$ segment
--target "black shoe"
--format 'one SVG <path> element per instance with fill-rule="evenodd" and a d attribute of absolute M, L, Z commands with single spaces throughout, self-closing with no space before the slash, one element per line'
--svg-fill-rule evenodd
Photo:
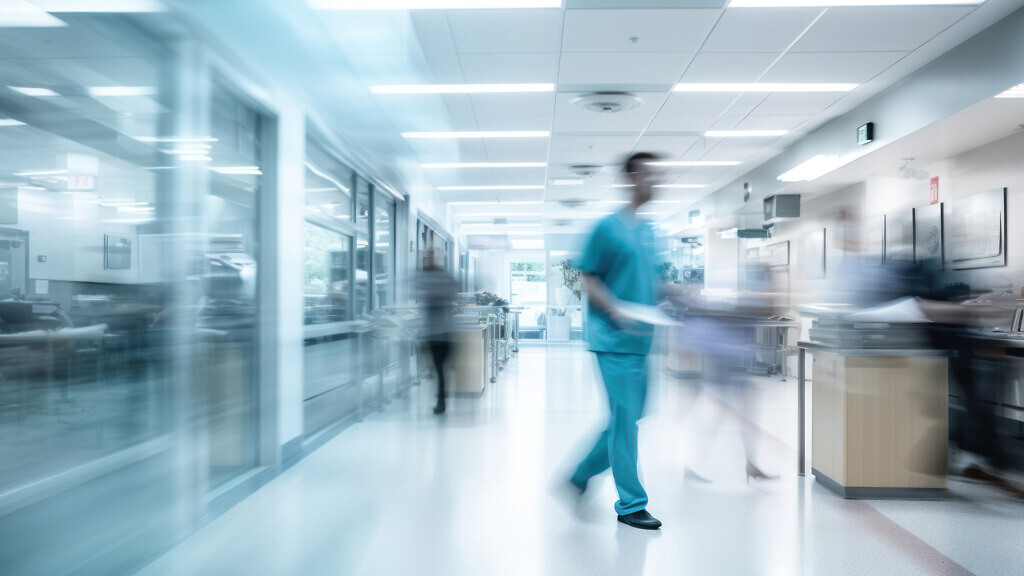
<path fill-rule="evenodd" d="M 445 412 L 446 408 L 445 403 L 442 401 L 435 406 L 434 411 L 435 414 L 441 414 Z"/>
<path fill-rule="evenodd" d="M 619 522 L 635 528 L 646 530 L 658 530 L 662 525 L 661 521 L 655 518 L 645 510 L 641 510 L 627 515 L 619 515 L 617 518 Z"/>

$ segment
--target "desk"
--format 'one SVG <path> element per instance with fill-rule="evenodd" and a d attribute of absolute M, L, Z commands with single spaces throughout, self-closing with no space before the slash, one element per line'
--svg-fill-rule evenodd
<path fill-rule="evenodd" d="M 812 433 L 813 456 L 812 469 L 819 482 L 844 497 L 931 497 L 946 493 L 945 465 L 940 474 L 924 472 L 923 455 L 945 458 L 948 448 L 948 390 L 946 353 L 942 350 L 922 349 L 842 349 L 804 341 L 798 343 L 798 474 L 806 474 L 805 428 L 806 418 L 806 352 L 812 352 L 816 367 L 813 380 Z"/>

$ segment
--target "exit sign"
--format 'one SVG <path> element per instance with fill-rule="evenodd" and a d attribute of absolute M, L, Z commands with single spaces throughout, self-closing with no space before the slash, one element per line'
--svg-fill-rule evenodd
<path fill-rule="evenodd" d="M 859 145 L 864 145 L 873 141 L 874 137 L 874 128 L 873 123 L 869 122 L 857 128 L 857 139 Z"/>

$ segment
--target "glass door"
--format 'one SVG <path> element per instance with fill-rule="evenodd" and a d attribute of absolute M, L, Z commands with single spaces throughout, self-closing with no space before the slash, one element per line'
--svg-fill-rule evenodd
<path fill-rule="evenodd" d="M 547 301 L 547 276 L 544 252 L 515 252 L 510 255 L 510 287 L 509 291 L 511 307 L 524 307 L 520 317 L 520 339 L 545 339 L 548 326 Z"/>

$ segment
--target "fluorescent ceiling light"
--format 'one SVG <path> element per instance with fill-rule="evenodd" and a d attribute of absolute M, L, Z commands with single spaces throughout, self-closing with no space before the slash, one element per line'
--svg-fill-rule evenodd
<path fill-rule="evenodd" d="M 705 136 L 711 138 L 751 137 L 778 137 L 787 134 L 788 130 L 710 130 L 705 132 Z"/>
<path fill-rule="evenodd" d="M 230 166 L 226 167 L 209 167 L 210 170 L 217 173 L 227 175 L 262 175 L 260 168 L 256 166 Z"/>
<path fill-rule="evenodd" d="M 68 173 L 68 169 L 60 169 L 58 170 L 34 171 L 20 172 L 12 174 L 15 176 L 29 177 L 34 176 L 40 176 L 59 175 Z"/>
<path fill-rule="evenodd" d="M 134 139 L 144 142 L 165 143 L 180 143 L 189 144 L 212 143 L 218 142 L 218 138 L 206 137 L 157 137 L 141 136 Z"/>
<path fill-rule="evenodd" d="M 660 188 L 683 189 L 700 189 L 706 187 L 705 185 L 687 184 L 660 184 L 658 185 L 654 185 L 653 188 Z"/>
<path fill-rule="evenodd" d="M 541 223 L 531 222 L 518 222 L 508 225 L 516 228 L 535 227 L 540 227 L 543 225 Z M 492 223 L 486 223 L 481 222 L 477 223 L 466 223 L 462 226 L 475 228 L 478 227 L 483 227 L 492 228 L 496 225 Z"/>
<path fill-rule="evenodd" d="M 12 119 L 0 119 L 0 127 L 5 127 L 20 126 L 26 124 L 23 122 Z"/>
<path fill-rule="evenodd" d="M 485 212 L 487 213 L 462 213 L 457 215 L 461 220 L 474 219 L 479 219 L 483 218 L 488 219 L 496 217 L 533 217 L 538 218 L 543 216 L 543 214 L 539 212 L 521 213 Z"/>
<path fill-rule="evenodd" d="M 408 139 L 450 139 L 473 138 L 545 138 L 550 135 L 550 131 L 454 131 L 450 132 L 408 132 L 402 133 L 402 136 Z"/>
<path fill-rule="evenodd" d="M 634 184 L 614 184 L 610 187 L 615 188 L 631 188 L 635 186 Z"/>
<path fill-rule="evenodd" d="M 60 96 L 57 92 L 46 88 L 32 87 L 23 87 L 7 86 L 12 90 L 19 92 L 27 96 L 38 97 L 47 97 Z"/>
<path fill-rule="evenodd" d="M 675 86 L 674 91 L 679 92 L 806 92 L 848 92 L 856 88 L 859 84 L 845 83 L 680 83 Z"/>
<path fill-rule="evenodd" d="M 1024 84 L 1019 84 L 995 96 L 995 98 L 1024 98 Z"/>
<path fill-rule="evenodd" d="M 468 9 L 534 8 L 561 8 L 561 0 L 309 0 L 309 4 L 312 8 L 322 10 L 443 10 Z"/>
<path fill-rule="evenodd" d="M 448 202 L 447 204 L 454 206 L 487 205 L 542 205 L 544 201 L 457 201 L 455 202 Z"/>
<path fill-rule="evenodd" d="M 658 162 L 648 162 L 647 165 L 665 167 L 715 167 L 736 166 L 741 164 L 743 162 L 737 161 L 660 161 Z"/>
<path fill-rule="evenodd" d="M 88 87 L 87 90 L 90 95 L 94 97 L 151 96 L 156 94 L 156 89 L 152 87 L 128 86 L 100 86 L 96 87 Z"/>
<path fill-rule="evenodd" d="M 188 154 L 179 156 L 177 157 L 183 161 L 196 162 L 208 162 L 212 161 L 212 158 L 208 156 L 200 154 Z"/>
<path fill-rule="evenodd" d="M 376 94 L 469 94 L 492 93 L 523 93 L 554 92 L 555 87 L 554 83 L 520 83 L 518 84 L 445 84 L 423 85 L 393 85 L 371 86 L 370 91 Z"/>
<path fill-rule="evenodd" d="M 3 0 L 0 4 L 0 27 L 59 27 L 66 26 L 66 23 L 51 15 L 44 9 L 24 0 Z"/>
<path fill-rule="evenodd" d="M 468 168 L 524 168 L 547 167 L 547 162 L 513 162 L 509 163 L 495 162 L 484 162 L 480 163 L 423 163 L 422 167 L 428 169 L 445 169 Z"/>
<path fill-rule="evenodd" d="M 552 182 L 553 185 L 559 186 L 582 185 L 585 181 L 582 179 L 553 179 Z"/>
<path fill-rule="evenodd" d="M 483 190 L 544 190 L 544 185 L 474 185 L 472 186 L 441 186 L 437 187 L 437 190 L 442 191 L 460 191 Z"/>
<path fill-rule="evenodd" d="M 774 8 L 797 7 L 850 7 L 873 6 L 928 6 L 951 5 L 972 5 L 982 3 L 986 0 L 734 0 L 727 7 L 732 8 Z"/>
<path fill-rule="evenodd" d="M 145 13 L 162 12 L 166 9 L 158 0 L 31 0 L 34 5 L 48 12 L 69 13 Z"/>
<path fill-rule="evenodd" d="M 194 155 L 199 154 L 204 155 L 209 154 L 211 146 L 207 145 L 188 145 L 190 146 L 167 149 L 160 149 L 160 152 L 171 155 Z"/>
<path fill-rule="evenodd" d="M 840 156 L 836 155 L 817 155 L 802 163 L 777 177 L 778 181 L 789 182 L 798 182 L 814 180 L 842 166 L 843 162 Z"/>

